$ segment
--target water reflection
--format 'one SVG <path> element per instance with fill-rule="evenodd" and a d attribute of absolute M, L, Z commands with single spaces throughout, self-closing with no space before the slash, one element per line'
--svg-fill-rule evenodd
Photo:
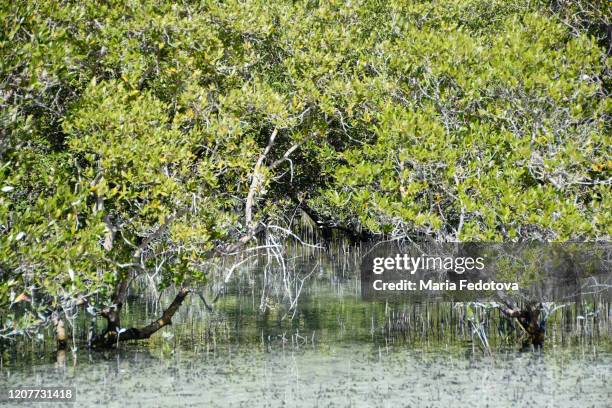
<path fill-rule="evenodd" d="M 457 353 L 452 350 L 414 350 L 365 346 L 361 343 L 346 343 L 326 348 L 276 349 L 268 352 L 249 347 L 221 347 L 211 352 L 196 353 L 180 349 L 172 353 L 132 346 L 116 351 L 90 354 L 86 352 L 77 352 L 78 363 L 73 365 L 40 364 L 28 367 L 3 367 L 1 374 L 3 383 L 9 386 L 28 385 L 52 385 L 77 386 L 79 406 L 192 406 L 204 404 L 211 406 L 329 406 L 455 406 L 458 400 L 465 406 L 587 406 L 606 407 L 612 394 L 609 380 L 612 368 L 612 355 L 591 352 L 578 355 L 565 352 L 542 354 L 509 352 L 497 355 L 493 358 Z"/>
<path fill-rule="evenodd" d="M 466 309 L 447 303 L 418 304 L 363 301 L 360 296 L 358 270 L 343 257 L 311 258 L 296 267 L 303 276 L 318 268 L 301 290 L 298 304 L 293 310 L 289 308 L 282 281 L 275 287 L 273 280 L 279 276 L 265 276 L 270 280 L 264 291 L 261 265 L 256 264 L 236 273 L 232 281 L 207 289 L 205 297 L 216 300 L 211 313 L 197 296 L 190 297 L 177 316 L 174 323 L 144 343 L 121 344 L 118 350 L 91 352 L 85 349 L 86 330 L 76 333 L 77 347 L 55 353 L 53 340 L 25 342 L 19 347 L 5 349 L 0 360 L 0 383 L 7 386 L 76 386 L 78 406 L 317 406 L 456 406 L 459 400 L 462 406 L 569 406 L 607 407 L 612 399 L 612 361 L 609 320 L 576 319 L 577 310 L 568 307 L 557 324 L 551 323 L 549 330 L 550 341 L 542 353 L 518 353 L 515 340 L 506 340 L 499 332 L 494 313 L 481 315 L 495 352 L 488 356 L 480 350 L 466 322 Z M 125 310 L 125 325 L 140 324 L 155 317 L 174 294 L 170 291 L 161 298 L 161 306 L 154 297 L 136 296 Z M 601 315 L 610 316 L 607 308 Z M 565 326 L 566 321 L 578 323 Z"/>

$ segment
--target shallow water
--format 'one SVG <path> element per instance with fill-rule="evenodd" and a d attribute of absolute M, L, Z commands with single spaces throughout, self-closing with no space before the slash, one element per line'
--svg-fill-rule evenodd
<path fill-rule="evenodd" d="M 210 352 L 197 353 L 178 350 L 172 354 L 132 347 L 115 352 L 89 354 L 77 353 L 75 360 L 69 352 L 65 365 L 50 362 L 26 368 L 3 367 L 2 382 L 9 386 L 50 384 L 77 387 L 78 406 L 245 406 L 371 406 L 392 407 L 400 406 L 549 407 L 608 407 L 612 397 L 612 354 L 545 353 L 541 354 L 511 352 L 488 357 L 460 354 L 445 350 L 427 351 L 400 348 L 375 350 L 362 344 L 344 344 L 322 350 L 310 347 L 288 350 L 261 351 L 256 348 L 225 348 Z"/>
<path fill-rule="evenodd" d="M 78 392 L 76 406 L 161 406 L 230 406 L 451 407 L 610 407 L 612 399 L 612 350 L 610 346 L 610 326 L 569 315 L 569 319 L 581 323 L 564 330 L 562 325 L 549 325 L 546 348 L 540 352 L 519 352 L 517 340 L 503 341 L 497 337 L 493 319 L 487 328 L 493 348 L 488 353 L 472 336 L 456 307 L 441 303 L 392 305 L 361 299 L 356 268 L 345 260 L 312 258 L 295 267 L 302 278 L 315 271 L 303 286 L 295 313 L 287 307 L 291 300 L 280 279 L 263 289 L 262 272 L 258 266 L 237 273 L 227 285 L 215 286 L 223 292 L 210 313 L 197 296 L 191 296 L 175 318 L 173 326 L 165 328 L 147 342 L 121 344 L 118 350 L 90 353 L 83 345 L 85 330 L 75 332 L 77 350 L 57 354 L 50 339 L 33 340 L 0 352 L 0 388 L 26 386 L 75 386 Z M 160 305 L 154 295 L 135 298 L 125 310 L 124 325 L 138 324 L 158 316 Z M 408 330 L 396 332 L 387 330 L 389 322 L 397 318 L 396 312 L 407 318 Z M 168 304 L 173 294 L 171 290 L 162 297 L 161 305 Z M 210 300 L 216 296 L 209 287 L 205 294 Z M 54 405 L 47 402 L 38 405 L 48 407 Z"/>

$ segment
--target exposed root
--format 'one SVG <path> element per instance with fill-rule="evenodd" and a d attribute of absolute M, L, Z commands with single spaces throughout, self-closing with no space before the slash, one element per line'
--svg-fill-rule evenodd
<path fill-rule="evenodd" d="M 107 318 L 108 324 L 106 331 L 101 335 L 94 338 L 90 343 L 90 348 L 97 349 L 105 349 L 115 347 L 118 343 L 123 341 L 147 339 L 156 332 L 165 326 L 172 324 L 172 318 L 179 308 L 191 290 L 186 288 L 181 288 L 171 304 L 162 314 L 160 318 L 141 328 L 134 328 L 122 329 L 119 324 L 119 316 L 120 308 L 106 313 L 105 317 Z"/>

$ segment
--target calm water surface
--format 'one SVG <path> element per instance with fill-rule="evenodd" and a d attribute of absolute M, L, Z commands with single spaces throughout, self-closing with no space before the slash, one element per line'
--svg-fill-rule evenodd
<path fill-rule="evenodd" d="M 207 310 L 197 296 L 192 296 L 175 319 L 175 324 L 144 343 L 121 344 L 118 350 L 91 353 L 83 346 L 84 330 L 75 334 L 79 350 L 56 354 L 49 339 L 33 340 L 17 348 L 4 350 L 0 364 L 0 384 L 5 387 L 34 386 L 74 386 L 77 390 L 77 403 L 70 406 L 149 407 L 217 406 L 396 407 L 612 407 L 612 354 L 608 342 L 560 343 L 561 333 L 549 333 L 550 341 L 542 352 L 520 352 L 515 345 L 496 346 L 489 356 L 474 342 L 457 339 L 438 323 L 431 331 L 419 319 L 412 321 L 413 333 L 396 336 L 383 335 L 390 315 L 390 305 L 361 301 L 355 268 L 345 261 L 309 259 L 299 269 L 300 279 L 310 275 L 302 287 L 296 312 L 287 309 L 298 289 L 295 284 L 291 295 L 280 272 L 267 271 L 268 286 L 262 291 L 262 271 L 255 268 L 237 274 L 225 285 L 219 278 L 213 289 L 222 292 L 214 306 L 214 313 Z M 134 300 L 126 312 L 125 325 L 153 318 L 158 312 L 155 300 L 143 296 Z M 439 315 L 444 323 L 444 310 L 434 306 L 416 305 L 402 308 L 413 317 Z M 172 293 L 162 296 L 161 304 L 169 304 Z M 209 300 L 215 297 L 210 288 L 206 294 Z M 49 408 L 53 403 L 38 403 Z M 20 402 L 19 407 L 32 406 Z"/>
<path fill-rule="evenodd" d="M 201 353 L 178 351 L 171 354 L 134 348 L 130 348 L 110 353 L 78 353 L 75 360 L 68 354 L 65 366 L 46 361 L 31 367 L 3 367 L 2 380 L 7 386 L 34 385 L 52 385 L 75 386 L 78 391 L 78 406 L 245 406 L 374 406 L 395 407 L 399 406 L 556 407 L 609 407 L 612 400 L 611 371 L 612 355 L 552 353 L 537 355 L 530 353 L 510 353 L 488 357 L 460 356 L 440 350 L 433 352 L 414 350 L 375 350 L 362 344 L 349 344 L 320 350 L 307 347 L 300 350 L 277 350 L 268 352 L 252 349 L 225 349 Z"/>

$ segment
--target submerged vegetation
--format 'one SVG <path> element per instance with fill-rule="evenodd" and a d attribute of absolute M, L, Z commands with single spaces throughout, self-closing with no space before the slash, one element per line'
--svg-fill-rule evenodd
<path fill-rule="evenodd" d="M 87 340 L 91 346 L 110 347 L 122 340 L 143 339 L 171 323 L 180 306 L 199 285 L 214 284 L 211 275 L 221 267 L 225 283 L 240 264 L 228 265 L 228 258 L 260 247 L 279 268 L 263 269 L 264 278 L 283 281 L 291 314 L 308 275 L 288 277 L 282 248 L 286 239 L 300 241 L 298 223 L 306 218 L 327 242 L 336 234 L 358 241 L 382 238 L 451 241 L 607 241 L 612 227 L 609 53 L 612 42 L 609 1 L 484 1 L 480 0 L 416 1 L 228 1 L 158 2 L 1 1 L 0 8 L 0 339 L 35 334 L 53 324 L 58 332 L 77 311 L 105 319 L 105 327 Z M 120 320 L 134 284 L 144 280 L 157 292 L 170 288 L 177 294 L 149 324 L 136 321 L 131 329 Z M 412 331 L 400 312 L 389 316 L 388 332 Z M 487 319 L 472 322 L 471 330 L 488 347 L 481 327 L 494 327 Z M 263 293 L 260 308 L 265 313 L 274 307 Z"/>

